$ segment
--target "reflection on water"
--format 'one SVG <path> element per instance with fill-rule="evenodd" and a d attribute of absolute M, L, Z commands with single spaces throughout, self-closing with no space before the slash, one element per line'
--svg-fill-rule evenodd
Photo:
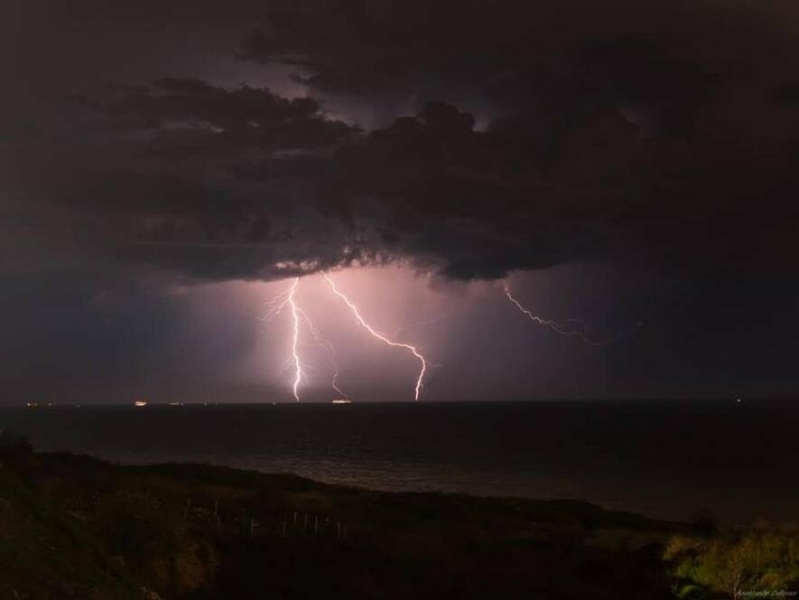
<path fill-rule="evenodd" d="M 206 462 L 271 472 L 289 472 L 326 482 L 397 491 L 442 491 L 509 496 L 578 498 L 614 508 L 685 520 L 700 509 L 708 509 L 724 521 L 750 520 L 756 516 L 799 520 L 799 485 L 790 474 L 799 452 L 799 405 L 791 402 L 722 401 L 552 402 L 520 403 L 298 405 L 97 407 L 18 408 L 0 410 L 0 425 L 28 435 L 39 450 L 71 450 L 129 463 L 176 461 Z"/>

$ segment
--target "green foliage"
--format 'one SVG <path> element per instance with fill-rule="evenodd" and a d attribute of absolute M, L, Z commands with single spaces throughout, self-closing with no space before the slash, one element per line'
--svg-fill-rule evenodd
<path fill-rule="evenodd" d="M 778 590 L 791 590 L 799 588 L 799 529 L 792 525 L 774 526 L 765 523 L 758 523 L 748 528 L 732 532 L 724 532 L 708 537 L 675 536 L 669 541 L 662 557 L 672 565 L 677 595 L 682 598 L 707 598 L 722 595 L 736 599 L 742 597 L 742 592 L 768 592 Z"/>

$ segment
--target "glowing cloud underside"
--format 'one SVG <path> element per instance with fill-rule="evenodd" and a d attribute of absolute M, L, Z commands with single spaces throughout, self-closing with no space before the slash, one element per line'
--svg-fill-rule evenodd
<path fill-rule="evenodd" d="M 640 321 L 635 325 L 604 340 L 594 340 L 588 337 L 585 325 L 580 319 L 568 319 L 562 322 L 544 319 L 534 314 L 523 306 L 512 294 L 507 284 L 503 284 L 505 294 L 509 301 L 515 305 L 518 309 L 532 321 L 540 325 L 548 327 L 552 330 L 561 335 L 578 337 L 586 343 L 595 346 L 607 346 L 612 344 L 625 335 L 641 325 Z M 568 328 L 565 323 L 572 323 L 577 324 L 578 328 Z"/>
<path fill-rule="evenodd" d="M 414 399 L 418 401 L 423 384 L 423 380 L 427 367 L 427 363 L 424 357 L 415 346 L 408 344 L 394 341 L 376 330 L 364 320 L 355 304 L 344 294 L 338 289 L 333 281 L 326 273 L 322 273 L 333 293 L 345 302 L 353 314 L 357 322 L 371 335 L 385 344 L 390 346 L 403 348 L 411 353 L 420 363 L 421 368 L 416 383 L 415 388 Z"/>

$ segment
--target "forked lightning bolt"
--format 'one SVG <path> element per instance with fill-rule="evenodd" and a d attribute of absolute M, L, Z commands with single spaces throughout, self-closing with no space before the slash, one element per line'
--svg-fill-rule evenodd
<path fill-rule="evenodd" d="M 299 282 L 299 277 L 295 277 L 287 291 L 280 294 L 268 303 L 268 310 L 263 320 L 268 321 L 281 313 L 286 306 L 290 308 L 292 321 L 291 355 L 287 366 L 293 367 L 294 374 L 292 389 L 295 400 L 300 401 L 299 389 L 305 378 L 306 374 L 300 355 L 300 319 L 304 319 L 316 344 L 325 351 L 334 369 L 331 385 L 344 398 L 348 397 L 337 385 L 339 370 L 335 357 L 335 351 L 331 343 L 323 338 L 306 312 L 299 307 L 295 297 Z M 520 303 L 512 294 L 506 283 L 503 287 L 507 299 L 522 313 L 535 323 L 549 328 L 560 335 L 577 337 L 589 345 L 598 346 L 609 346 L 631 331 L 641 326 L 641 322 L 605 340 L 597 340 L 589 338 L 584 322 L 578 319 L 567 319 L 563 321 L 548 320 L 534 314 Z M 341 299 L 349 308 L 358 324 L 372 336 L 388 346 L 402 348 L 410 353 L 419 361 L 420 367 L 414 389 L 414 399 L 418 401 L 421 393 L 428 364 L 425 358 L 417 347 L 407 343 L 398 342 L 373 328 L 363 317 L 358 308 L 336 285 L 326 272 L 321 272 L 333 293 Z M 574 323 L 577 327 L 569 327 L 566 323 Z"/>
<path fill-rule="evenodd" d="M 291 311 L 293 325 L 291 351 L 292 356 L 290 361 L 294 368 L 294 378 L 292 388 L 295 400 L 299 401 L 299 396 L 298 389 L 304 374 L 298 348 L 299 344 L 299 320 L 300 310 L 296 304 L 295 295 L 300 278 L 296 277 L 287 291 L 280 294 L 268 303 L 268 310 L 263 319 L 266 323 L 281 313 L 284 308 L 289 304 Z"/>
<path fill-rule="evenodd" d="M 376 330 L 364 320 L 355 304 L 344 294 L 338 289 L 333 281 L 326 273 L 322 272 L 333 293 L 343 300 L 347 305 L 360 325 L 375 338 L 390 346 L 403 348 L 410 352 L 420 362 L 421 368 L 416 382 L 414 397 L 418 402 L 423 383 L 423 379 L 427 368 L 427 363 L 424 357 L 415 346 L 408 344 L 394 341 Z"/>
<path fill-rule="evenodd" d="M 548 327 L 560 335 L 578 337 L 588 344 L 595 346 L 607 346 L 612 344 L 620 338 L 641 325 L 640 321 L 635 325 L 604 340 L 593 340 L 587 336 L 585 323 L 578 319 L 568 319 L 563 322 L 544 319 L 534 314 L 523 306 L 512 294 L 507 284 L 503 284 L 503 289 L 509 301 L 513 303 L 516 307 L 532 321 L 538 324 Z M 563 324 L 567 322 L 573 322 L 579 324 L 579 329 L 568 329 Z"/>
<path fill-rule="evenodd" d="M 298 351 L 299 335 L 299 313 L 297 305 L 295 301 L 295 293 L 300 279 L 296 277 L 293 282 L 289 292 L 287 301 L 291 308 L 293 323 L 292 352 L 295 369 L 295 378 L 293 384 L 293 394 L 296 401 L 299 401 L 298 389 L 303 377 L 303 371 Z"/>
<path fill-rule="evenodd" d="M 298 304 L 296 300 L 296 293 L 299 283 L 299 277 L 293 279 L 292 283 L 288 290 L 275 297 L 267 304 L 268 308 L 267 312 L 263 319 L 266 323 L 280 314 L 287 305 L 290 307 L 292 322 L 291 357 L 284 368 L 293 367 L 294 375 L 292 390 L 295 400 L 300 401 L 299 388 L 305 378 L 306 374 L 300 355 L 300 316 L 304 319 L 313 338 L 317 345 L 324 349 L 334 369 L 334 374 L 331 385 L 342 397 L 347 398 L 346 394 L 338 387 L 337 382 L 339 375 L 338 365 L 335 359 L 335 352 L 331 343 L 324 340 L 308 315 Z"/>

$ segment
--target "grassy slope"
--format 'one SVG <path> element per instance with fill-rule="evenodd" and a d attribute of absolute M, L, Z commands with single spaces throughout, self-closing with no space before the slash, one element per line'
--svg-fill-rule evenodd
<path fill-rule="evenodd" d="M 119 598 L 139 596 L 136 585 L 120 565 L 107 555 L 99 539 L 84 527 L 81 522 L 62 511 L 45 497 L 28 488 L 13 471 L 0 467 L 0 597 L 20 597 L 41 598 L 78 597 Z"/>
<path fill-rule="evenodd" d="M 675 582 L 662 558 L 664 546 L 676 537 L 695 535 L 689 526 L 608 511 L 584 502 L 477 498 L 459 495 L 383 493 L 325 485 L 292 476 L 271 475 L 203 465 L 171 465 L 124 467 L 70 454 L 22 454 L 7 460 L 0 476 L 0 596 L 30 598 L 143 597 L 145 588 L 168 598 L 397 598 L 420 597 L 455 598 L 645 598 L 649 600 L 671 597 Z M 711 589 L 700 589 L 707 599 L 715 596 Z"/>

